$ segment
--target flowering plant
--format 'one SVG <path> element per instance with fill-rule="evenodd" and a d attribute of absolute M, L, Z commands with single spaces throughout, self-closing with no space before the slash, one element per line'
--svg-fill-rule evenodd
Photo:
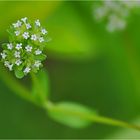
<path fill-rule="evenodd" d="M 48 33 L 46 29 L 42 27 L 39 20 L 34 21 L 36 22 L 32 22 L 26 17 L 12 24 L 8 30 L 9 36 L 9 43 L 5 43 L 2 45 L 3 49 L 3 52 L 1 53 L 2 59 L 2 61 L 7 68 L 11 71 L 13 70 L 15 73 L 16 77 L 21 78 L 28 74 L 28 73 L 32 72 L 36 73 L 42 66 L 42 61 L 46 59 L 46 55 L 43 53 L 46 48 L 47 38 L 47 33 Z"/>
<path fill-rule="evenodd" d="M 132 128 L 140 131 L 140 126 L 132 125 L 122 121 L 116 120 L 98 115 L 96 112 L 84 106 L 75 103 L 67 102 L 53 103 L 48 97 L 49 89 L 48 76 L 45 70 L 38 70 L 43 66 L 42 61 L 46 59 L 46 54 L 43 52 L 46 48 L 46 44 L 48 40 L 47 37 L 47 30 L 42 27 L 39 20 L 32 22 L 25 17 L 12 24 L 8 30 L 9 36 L 9 43 L 4 43 L 2 46 L 3 49 L 1 55 L 4 66 L 8 68 L 11 72 L 13 70 L 17 78 L 21 78 L 30 73 L 32 81 L 31 87 L 31 91 L 25 87 L 18 81 L 2 68 L 1 69 L 1 77 L 6 84 L 17 94 L 23 98 L 27 100 L 44 109 L 52 119 L 68 126 L 76 128 L 81 128 L 87 126 L 93 122 L 102 123 L 110 125 L 119 126 L 128 128 Z"/>

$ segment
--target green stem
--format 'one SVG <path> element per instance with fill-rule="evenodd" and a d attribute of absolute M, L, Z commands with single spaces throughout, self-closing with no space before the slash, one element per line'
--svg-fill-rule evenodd
<path fill-rule="evenodd" d="M 6 84 L 4 85 L 8 85 L 6 86 L 16 94 L 22 98 L 37 105 L 37 104 L 31 94 L 30 91 L 29 91 L 22 85 L 8 72 L 7 72 L 5 68 L 4 69 L 2 65 L 0 65 L 0 70 L 1 68 L 0 75 L 1 80 Z"/>
<path fill-rule="evenodd" d="M 22 98 L 35 104 L 36 105 L 37 105 L 43 108 L 48 111 L 52 110 L 52 108 L 54 112 L 55 111 L 62 113 L 61 112 L 66 114 L 69 115 L 74 115 L 80 117 L 78 118 L 82 118 L 90 121 L 99 123 L 104 124 L 115 126 L 123 127 L 128 128 L 130 128 L 140 131 L 140 126 L 134 125 L 121 121 L 110 118 L 100 116 L 93 114 L 87 114 L 79 112 L 70 111 L 62 109 L 61 109 L 57 107 L 52 103 L 48 101 L 41 105 L 37 103 L 37 102 L 30 92 L 16 80 L 4 69 L 3 68 L 2 66 L 1 68 L 0 77 L 9 88 L 16 94 Z M 34 77 L 35 82 L 37 79 Z"/>
<path fill-rule="evenodd" d="M 32 96 L 36 96 L 39 100 L 40 104 L 44 104 L 46 101 L 46 97 L 43 90 L 41 86 L 41 84 L 38 79 L 37 75 L 33 74 L 35 73 L 30 73 L 32 82 L 32 86 L 34 90 L 35 89 L 36 90 L 34 95 Z"/>
<path fill-rule="evenodd" d="M 86 114 L 81 112 L 70 111 L 60 108 L 56 106 L 52 103 L 51 102 L 47 102 L 45 106 L 43 107 L 49 111 L 53 111 L 51 110 L 58 112 L 68 115 L 74 115 L 80 118 L 93 122 L 109 125 L 121 127 L 125 128 L 129 128 L 134 129 L 140 131 L 140 126 L 135 125 L 127 123 L 127 122 L 122 121 L 110 118 L 97 115 L 93 114 L 88 114 L 90 113 Z"/>
<path fill-rule="evenodd" d="M 135 125 L 127 123 L 127 122 L 122 121 L 110 118 L 101 116 L 92 116 L 91 119 L 96 122 L 99 123 L 110 125 L 121 127 L 134 129 L 140 131 L 140 126 Z"/>

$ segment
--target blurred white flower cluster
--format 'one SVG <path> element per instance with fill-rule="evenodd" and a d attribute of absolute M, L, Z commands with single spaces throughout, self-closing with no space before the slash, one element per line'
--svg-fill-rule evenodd
<path fill-rule="evenodd" d="M 106 29 L 110 32 L 119 31 L 125 29 L 125 28 L 127 24 L 127 19 L 130 15 L 132 10 L 135 8 L 140 7 L 140 0 L 102 0 L 104 1 L 100 1 L 100 4 L 94 8 L 94 16 L 97 21 L 105 21 L 106 23 Z"/>
<path fill-rule="evenodd" d="M 14 70 L 15 74 L 18 78 L 21 78 L 31 72 L 37 72 L 42 65 L 42 63 L 41 62 L 46 59 L 46 56 L 43 52 L 46 46 L 47 38 L 47 33 L 48 33 L 46 29 L 42 27 L 39 20 L 32 22 L 27 19 L 27 17 L 26 17 L 19 20 L 15 23 L 13 23 L 8 31 L 9 33 L 9 43 L 5 43 L 2 45 L 3 49 L 3 50 L 1 53 L 2 61 L 7 68 L 11 71 Z"/>

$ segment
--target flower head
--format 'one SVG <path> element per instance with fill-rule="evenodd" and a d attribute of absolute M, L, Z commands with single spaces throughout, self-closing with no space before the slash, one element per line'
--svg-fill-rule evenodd
<path fill-rule="evenodd" d="M 20 31 L 15 31 L 15 35 L 18 36 L 20 33 Z"/>
<path fill-rule="evenodd" d="M 24 32 L 22 35 L 24 39 L 28 39 L 30 36 L 29 37 L 29 32 Z"/>
<path fill-rule="evenodd" d="M 18 50 L 20 50 L 22 47 L 22 43 L 16 44 L 16 47 L 14 47 Z"/>
<path fill-rule="evenodd" d="M 19 59 L 17 60 L 16 60 L 15 64 L 18 66 L 23 62 Z"/>
<path fill-rule="evenodd" d="M 125 28 L 127 25 L 127 20 L 131 13 L 134 8 L 139 7 L 140 7 L 140 2 L 139 0 L 137 1 L 133 0 L 135 1 L 123 0 L 103 0 L 99 5 L 94 8 L 94 16 L 97 21 L 102 22 L 100 21 L 105 21 L 106 23 L 106 29 L 110 32 L 119 31 L 125 29 Z"/>
<path fill-rule="evenodd" d="M 16 59 L 17 58 L 20 58 L 20 52 L 19 51 L 15 51 L 14 55 Z"/>
<path fill-rule="evenodd" d="M 22 20 L 25 24 L 27 20 L 27 17 L 23 17 L 25 18 L 21 18 L 21 22 Z"/>
<path fill-rule="evenodd" d="M 37 41 L 35 40 L 37 40 L 37 36 L 34 34 L 32 35 L 31 36 L 31 40 Z"/>
<path fill-rule="evenodd" d="M 32 50 L 32 46 L 27 45 L 25 48 L 27 52 L 31 52 Z"/>
<path fill-rule="evenodd" d="M 36 67 L 40 67 L 41 64 L 42 66 L 41 61 L 37 60 L 36 62 L 35 60 L 34 66 Z"/>
<path fill-rule="evenodd" d="M 28 23 L 29 24 L 25 24 L 27 29 L 30 29 L 31 27 L 32 26 Z"/>
<path fill-rule="evenodd" d="M 36 26 L 40 26 L 40 22 L 38 18 L 35 22 Z"/>
<path fill-rule="evenodd" d="M 6 53 L 2 52 L 4 53 L 1 53 L 2 59 L 5 59 L 7 57 Z"/>
<path fill-rule="evenodd" d="M 11 50 L 13 49 L 13 47 L 12 43 L 8 43 L 7 46 L 8 49 Z"/>
<path fill-rule="evenodd" d="M 0 53 L 2 61 L 3 62 L 5 67 L 6 67 L 11 71 L 13 70 L 18 78 L 22 78 L 23 77 L 29 73 L 32 72 L 36 73 L 42 66 L 42 61 L 46 59 L 46 55 L 44 54 L 44 50 L 46 46 L 47 40 L 47 30 L 41 26 L 39 19 L 33 22 L 29 21 L 27 17 L 25 17 L 15 23 L 13 23 L 10 27 L 8 31 L 9 31 L 10 35 L 9 39 L 9 43 L 5 43 L 2 45 L 3 49 L 4 50 Z"/>
<path fill-rule="evenodd" d="M 39 39 L 39 42 L 43 42 L 44 40 L 43 36 L 42 38 L 41 36 Z"/>
<path fill-rule="evenodd" d="M 31 68 L 30 67 L 26 67 L 23 72 L 26 74 L 30 72 L 31 70 Z"/>
<path fill-rule="evenodd" d="M 16 23 L 13 23 L 14 28 L 16 28 L 21 27 L 22 23 L 19 19 Z"/>
<path fill-rule="evenodd" d="M 37 49 L 35 52 L 36 55 L 39 55 L 43 52 L 41 50 Z"/>
<path fill-rule="evenodd" d="M 43 35 L 47 34 L 47 33 L 46 29 L 42 29 L 41 31 Z"/>

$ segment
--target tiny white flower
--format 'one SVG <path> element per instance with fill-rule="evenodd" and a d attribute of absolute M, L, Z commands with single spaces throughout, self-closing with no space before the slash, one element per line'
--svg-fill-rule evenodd
<path fill-rule="evenodd" d="M 31 36 L 31 40 L 37 41 L 35 40 L 37 40 L 37 36 L 34 34 L 32 35 Z"/>
<path fill-rule="evenodd" d="M 105 18 L 108 13 L 108 8 L 104 7 L 99 7 L 95 9 L 94 12 L 94 16 L 97 21 L 101 21 L 104 17 Z"/>
<path fill-rule="evenodd" d="M 109 23 L 107 25 L 107 27 L 106 27 L 109 32 L 113 32 L 117 30 L 123 30 L 126 26 L 126 21 L 120 18 L 115 15 L 111 15 L 109 18 Z"/>
<path fill-rule="evenodd" d="M 10 64 L 7 66 L 11 72 L 13 69 L 13 64 Z"/>
<path fill-rule="evenodd" d="M 5 61 L 4 64 L 7 68 L 10 64 L 9 61 Z"/>
<path fill-rule="evenodd" d="M 41 65 L 41 61 L 37 61 L 39 60 L 35 61 L 34 65 L 35 67 L 39 67 Z"/>
<path fill-rule="evenodd" d="M 25 17 L 21 19 L 24 23 L 27 21 L 27 17 Z"/>
<path fill-rule="evenodd" d="M 20 43 L 16 45 L 16 49 L 19 50 L 22 48 L 22 43 Z"/>
<path fill-rule="evenodd" d="M 7 44 L 8 49 L 11 50 L 12 50 L 13 46 L 12 43 L 8 43 L 10 44 Z"/>
<path fill-rule="evenodd" d="M 4 53 L 1 53 L 2 59 L 5 59 L 7 57 L 6 53 L 2 52 Z"/>
<path fill-rule="evenodd" d="M 35 52 L 36 55 L 39 55 L 43 52 L 41 50 L 37 49 Z"/>
<path fill-rule="evenodd" d="M 31 27 L 31 26 L 28 22 L 26 25 L 27 30 L 28 29 L 32 28 Z"/>
<path fill-rule="evenodd" d="M 17 23 L 19 27 L 22 25 L 21 21 L 18 20 Z"/>
<path fill-rule="evenodd" d="M 134 7 L 139 7 L 140 5 L 140 1 L 138 0 L 131 1 L 127 0 L 122 0 L 124 1 L 121 1 L 123 5 L 124 3 L 124 7 L 125 6 L 129 9 L 136 8 Z"/>
<path fill-rule="evenodd" d="M 16 60 L 15 64 L 18 66 L 23 63 L 22 62 L 19 58 L 18 60 Z"/>
<path fill-rule="evenodd" d="M 20 33 L 20 31 L 15 31 L 15 35 L 18 36 Z"/>
<path fill-rule="evenodd" d="M 39 40 L 39 42 L 44 42 L 44 38 L 42 37 L 40 37 Z"/>
<path fill-rule="evenodd" d="M 37 19 L 35 22 L 36 26 L 40 26 L 40 21 Z"/>
<path fill-rule="evenodd" d="M 45 30 L 47 29 L 42 29 L 41 31 L 43 35 L 47 34 L 49 32 Z"/>
<path fill-rule="evenodd" d="M 27 52 L 31 52 L 32 50 L 32 46 L 27 45 L 25 48 Z"/>
<path fill-rule="evenodd" d="M 11 65 L 9 61 L 5 61 L 4 64 L 5 66 L 9 68 L 10 71 L 12 71 L 13 65 L 12 63 Z"/>
<path fill-rule="evenodd" d="M 16 58 L 20 58 L 20 52 L 16 51 L 15 51 L 14 55 Z"/>
<path fill-rule="evenodd" d="M 29 37 L 29 32 L 24 32 L 22 35 L 24 39 L 28 39 L 30 36 Z"/>
<path fill-rule="evenodd" d="M 22 24 L 22 22 L 18 20 L 16 23 L 13 23 L 14 28 L 17 28 L 21 26 Z"/>
<path fill-rule="evenodd" d="M 26 74 L 30 72 L 31 68 L 30 67 L 26 67 L 23 72 Z"/>
<path fill-rule="evenodd" d="M 15 23 L 11 24 L 15 27 L 13 28 L 17 28 L 17 24 Z"/>

